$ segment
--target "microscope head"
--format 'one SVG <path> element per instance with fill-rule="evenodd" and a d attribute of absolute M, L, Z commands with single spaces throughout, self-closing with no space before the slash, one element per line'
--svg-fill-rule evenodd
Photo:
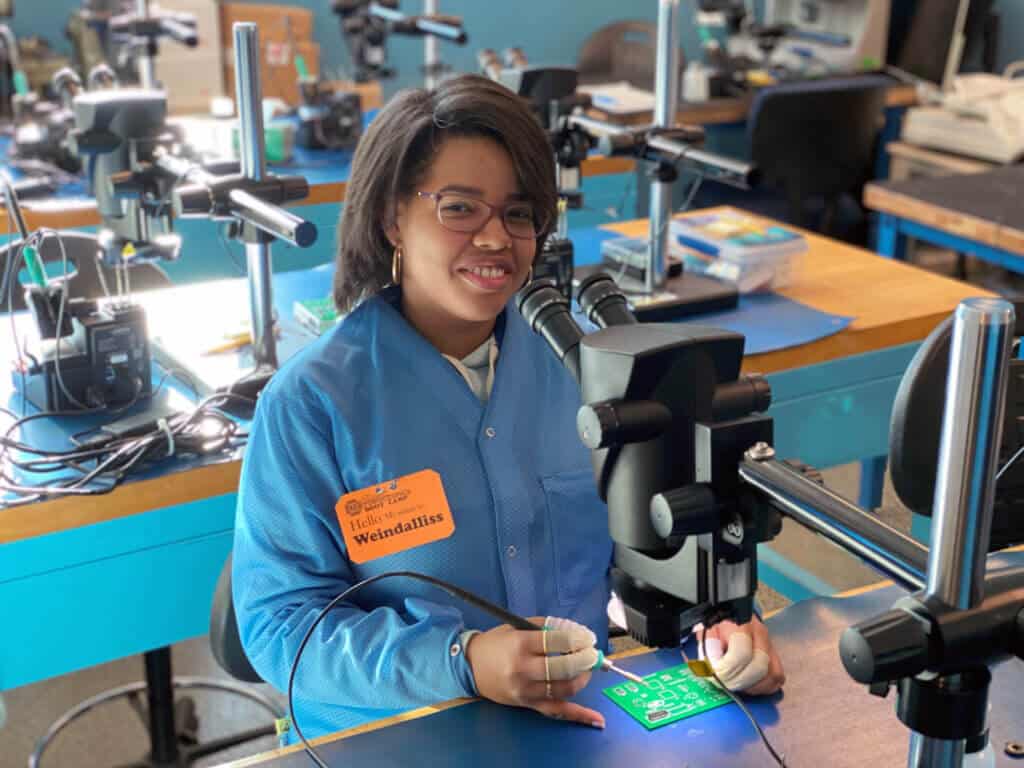
<path fill-rule="evenodd" d="M 82 156 L 95 156 L 95 162 L 87 164 L 91 169 L 89 182 L 99 205 L 101 214 L 109 212 L 120 216 L 120 205 L 105 191 L 106 181 L 111 175 L 131 169 L 134 162 L 144 158 L 152 149 L 158 139 L 166 130 L 167 101 L 163 91 L 133 88 L 81 92 L 71 101 L 75 127 L 71 134 L 71 143 L 75 152 Z"/>
<path fill-rule="evenodd" d="M 612 537 L 623 545 L 642 550 L 657 550 L 665 544 L 652 528 L 648 511 L 652 498 L 664 490 L 696 482 L 694 427 L 699 422 L 710 422 L 715 388 L 721 382 L 733 381 L 738 377 L 743 345 L 743 336 L 713 329 L 666 323 L 608 327 L 583 339 L 579 347 L 583 406 L 578 422 L 586 443 L 594 449 L 593 461 L 600 494 L 609 504 Z M 629 425 L 645 430 L 638 435 L 628 434 Z M 636 408 L 639 402 L 647 406 L 642 412 Z M 634 404 L 627 411 L 623 404 Z"/>
<path fill-rule="evenodd" d="M 772 420 L 763 414 L 770 404 L 770 388 L 760 376 L 741 376 L 744 338 L 736 333 L 686 324 L 637 324 L 607 275 L 582 282 L 578 298 L 582 310 L 602 329 L 585 336 L 570 316 L 567 302 L 555 288 L 538 281 L 519 292 L 519 307 L 525 319 L 543 337 L 580 383 L 583 405 L 577 414 L 577 428 L 582 442 L 590 448 L 599 495 L 608 503 L 609 527 L 615 546 L 614 589 L 625 605 L 631 634 L 647 644 L 673 646 L 692 626 L 712 613 L 749 621 L 756 584 L 756 544 L 777 535 L 780 516 L 741 487 L 737 470 L 745 452 L 757 443 L 772 441 Z"/>

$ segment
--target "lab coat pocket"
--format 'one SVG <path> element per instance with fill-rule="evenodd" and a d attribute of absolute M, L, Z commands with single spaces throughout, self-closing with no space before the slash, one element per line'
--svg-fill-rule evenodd
<path fill-rule="evenodd" d="M 577 603 L 597 588 L 604 589 L 612 550 L 605 504 L 598 497 L 592 471 L 588 469 L 561 473 L 540 479 L 545 495 L 554 557 L 556 586 L 559 602 L 568 605 Z"/>

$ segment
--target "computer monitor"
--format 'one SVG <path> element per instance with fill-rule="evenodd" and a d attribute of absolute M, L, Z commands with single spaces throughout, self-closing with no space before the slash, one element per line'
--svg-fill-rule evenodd
<path fill-rule="evenodd" d="M 939 86 L 945 86 L 958 72 L 965 53 L 968 49 L 982 40 L 986 20 L 995 0 L 918 0 L 894 63 L 897 68 L 914 76 Z M 894 19 L 898 12 L 894 7 Z"/>

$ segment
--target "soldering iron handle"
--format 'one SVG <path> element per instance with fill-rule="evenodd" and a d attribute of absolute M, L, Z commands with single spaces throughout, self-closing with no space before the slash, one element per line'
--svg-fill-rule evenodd
<path fill-rule="evenodd" d="M 317 231 L 313 223 L 294 215 L 278 206 L 270 204 L 240 189 L 234 189 L 229 192 L 230 205 L 232 212 L 247 222 L 273 236 L 303 248 L 310 246 L 316 241 Z"/>

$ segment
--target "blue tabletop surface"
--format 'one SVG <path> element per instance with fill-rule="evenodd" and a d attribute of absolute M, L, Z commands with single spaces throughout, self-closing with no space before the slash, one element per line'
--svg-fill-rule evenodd
<path fill-rule="evenodd" d="M 173 377 L 165 376 L 166 372 L 154 361 L 152 380 L 156 396 L 116 416 L 104 413 L 32 420 L 24 425 L 20 439 L 37 447 L 52 450 L 67 450 L 69 436 L 115 420 L 147 411 L 155 415 L 159 412 L 186 409 L 198 399 L 188 387 Z M 280 318 L 291 318 L 293 301 L 300 299 L 318 298 L 329 294 L 333 269 L 327 265 L 318 269 L 274 275 L 275 308 Z M 237 455 L 218 455 L 202 459 L 167 461 L 142 469 L 132 476 L 136 479 L 144 479 L 176 471 L 238 458 Z M 14 374 L 5 374 L 0 380 L 0 403 L 18 415 L 36 412 L 34 406 L 24 404 L 21 397 L 14 389 Z M 278 345 L 282 362 L 311 340 L 312 336 L 292 323 L 286 323 L 284 342 Z M 0 324 L 0 359 L 10 360 L 14 358 L 10 325 Z M 54 474 L 32 475 L 18 472 L 19 482 L 31 483 L 52 482 L 59 476 Z M 239 377 L 252 366 L 246 352 L 232 353 L 237 360 Z M 18 323 L 29 322 L 28 313 L 21 313 L 15 317 Z M 0 430 L 6 430 L 9 418 L 0 421 Z M 6 497 L 0 493 L 0 505 Z"/>
<path fill-rule="evenodd" d="M 532 711 L 479 701 L 318 747 L 329 766 L 385 767 L 443 765 L 453 768 L 498 768 L 586 766 L 590 768 L 669 767 L 761 768 L 774 765 L 748 720 L 733 703 L 649 732 L 601 694 L 601 688 L 619 683 L 612 673 L 597 673 L 575 700 L 604 714 L 607 726 L 603 731 L 547 719 Z M 817 598 L 792 605 L 767 621 L 787 672 L 784 692 L 769 698 L 748 698 L 747 704 L 777 750 L 783 753 L 791 768 L 886 768 L 906 765 L 908 731 L 895 717 L 893 695 L 881 700 L 847 676 L 838 657 L 838 637 L 846 627 L 888 609 L 904 592 L 892 586 L 849 598 Z M 1003 745 L 1009 740 L 1024 740 L 1024 700 L 1018 694 L 1024 684 L 1024 663 L 1011 659 L 994 667 L 989 724 L 998 767 L 1009 768 L 1021 765 L 1003 754 Z M 681 663 L 677 650 L 663 650 L 623 659 L 619 664 L 630 671 L 645 674 Z M 301 751 L 257 764 L 277 768 L 306 768 L 312 761 Z M 990 559 L 990 567 L 1024 567 L 1024 552 Z"/>

